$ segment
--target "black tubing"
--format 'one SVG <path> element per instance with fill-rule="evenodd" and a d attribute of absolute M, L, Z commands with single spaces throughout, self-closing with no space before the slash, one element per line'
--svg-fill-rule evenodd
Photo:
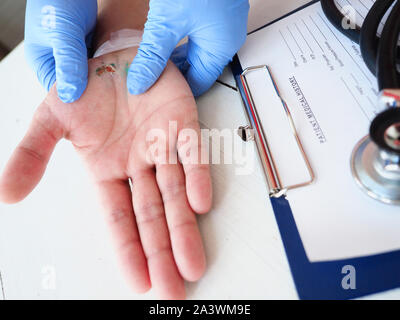
<path fill-rule="evenodd" d="M 395 154 L 400 154 L 399 150 L 394 149 L 390 146 L 389 146 L 385 140 L 385 131 L 392 125 L 400 122 L 400 108 L 390 108 L 377 115 L 371 124 L 370 129 L 370 136 L 372 140 L 379 148 Z"/>
<path fill-rule="evenodd" d="M 400 0 L 397 1 L 390 14 L 382 31 L 381 40 L 379 44 L 377 62 L 377 74 L 379 90 L 388 89 L 400 88 L 400 78 L 397 69 L 398 42 L 400 34 Z"/>
<path fill-rule="evenodd" d="M 382 20 L 386 13 L 393 4 L 395 0 L 376 0 L 364 22 L 362 28 L 348 29 L 343 28 L 342 23 L 344 16 L 337 7 L 334 0 L 320 0 L 324 12 L 328 20 L 343 34 L 355 42 L 360 44 L 361 49 L 364 60 L 371 72 L 377 76 L 379 90 L 400 88 L 400 75 L 397 68 L 397 61 L 399 61 L 400 53 L 398 46 L 398 42 L 400 34 L 400 0 L 397 0 L 386 22 L 380 39 L 377 35 L 377 31 Z M 390 125 L 400 122 L 400 108 L 390 108 L 378 114 L 372 122 L 370 128 L 370 137 L 381 149 L 398 154 L 400 154 L 399 150 L 395 150 L 385 142 L 385 131 Z"/>
<path fill-rule="evenodd" d="M 338 30 L 343 34 L 354 42 L 360 44 L 361 40 L 362 28 L 356 25 L 355 29 L 346 29 L 342 27 L 342 22 L 345 18 L 344 16 L 336 5 L 334 0 L 320 0 L 323 11 L 327 18 L 334 26 Z M 371 73 L 377 76 L 377 50 L 368 53 L 367 47 L 364 47 L 363 58 L 365 54 L 367 56 L 365 62 Z M 374 41 L 377 47 L 381 39 L 377 35 L 376 30 L 370 34 L 371 39 L 376 38 L 372 41 Z M 397 60 L 400 61 L 400 49 L 397 53 Z M 365 26 L 368 28 L 373 29 L 368 22 Z M 375 55 L 375 64 L 371 58 Z M 396 74 L 396 78 L 400 79 L 400 75 Z M 366 46 L 369 44 L 364 44 L 362 45 Z M 365 34 L 364 36 L 364 42 L 365 40 Z M 379 27 L 380 20 L 378 24 Z M 371 46 L 371 44 L 368 45 Z"/>
<path fill-rule="evenodd" d="M 377 0 L 371 8 L 365 19 L 361 29 L 360 40 L 360 46 L 363 58 L 368 67 L 374 75 L 376 75 L 378 50 L 380 40 L 377 36 L 378 29 L 381 22 L 386 13 L 392 5 L 396 0 Z"/>
<path fill-rule="evenodd" d="M 358 26 L 357 25 L 355 29 L 344 29 L 342 26 L 342 22 L 344 17 L 343 15 L 336 5 L 334 0 L 323 0 L 319 1 L 321 2 L 322 9 L 327 18 L 331 23 L 337 29 L 353 41 L 357 43 L 359 43 L 360 35 L 360 27 Z"/>

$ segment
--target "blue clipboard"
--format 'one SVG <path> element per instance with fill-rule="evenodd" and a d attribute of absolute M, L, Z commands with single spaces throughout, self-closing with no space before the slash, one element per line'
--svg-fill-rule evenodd
<path fill-rule="evenodd" d="M 349 259 L 321 262 L 311 262 L 308 258 L 303 243 L 296 225 L 290 205 L 290 196 L 283 196 L 270 198 L 285 250 L 297 291 L 300 299 L 351 299 L 400 287 L 400 250 L 381 254 Z M 252 106 L 241 77 L 244 70 L 241 65 L 238 56 L 235 56 L 231 64 L 231 68 L 237 84 L 250 124 L 253 128 L 257 125 L 252 113 Z M 346 275 L 342 268 L 346 266 L 352 266 L 356 271 L 355 288 L 344 288 L 341 283 Z M 311 2 L 280 18 L 252 32 L 254 33 L 318 1 Z"/>

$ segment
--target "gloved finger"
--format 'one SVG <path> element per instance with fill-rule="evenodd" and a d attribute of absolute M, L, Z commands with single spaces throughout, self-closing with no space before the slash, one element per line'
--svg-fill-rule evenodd
<path fill-rule="evenodd" d="M 187 58 L 188 44 L 186 43 L 178 47 L 176 47 L 171 56 L 170 59 L 179 69 L 183 74 L 186 72 L 189 66 L 187 62 Z"/>
<path fill-rule="evenodd" d="M 188 47 L 188 51 L 187 55 L 188 59 L 189 67 L 185 74 L 186 79 L 195 97 L 199 96 L 208 90 L 214 83 L 222 73 L 227 64 L 231 61 L 231 58 L 223 55 L 217 56 L 208 51 L 189 39 Z"/>
<path fill-rule="evenodd" d="M 164 16 L 163 7 L 156 2 L 150 2 L 150 8 L 148 18 L 145 27 L 142 41 L 129 71 L 127 80 L 129 92 L 136 95 L 146 92 L 157 80 L 165 68 L 168 61 L 174 49 L 181 39 L 181 35 L 177 33 L 177 28 L 169 21 L 175 22 L 173 17 L 169 17 L 170 21 L 164 20 L 167 18 L 159 18 Z"/>
<path fill-rule="evenodd" d="M 7 203 L 15 203 L 20 201 L 26 197 L 34 188 L 38 183 L 43 175 L 51 155 L 58 141 L 63 137 L 64 131 L 61 126 L 52 114 L 46 102 L 43 102 L 36 112 L 30 127 L 27 133 L 14 152 L 7 165 L 0 179 L 0 201 Z"/>
<path fill-rule="evenodd" d="M 81 37 L 75 38 L 67 36 L 59 36 L 54 42 L 54 47 L 53 51 L 56 69 L 57 89 L 59 97 L 64 103 L 71 103 L 79 99 L 87 87 L 88 79 L 88 65 L 87 50 L 85 42 L 85 37 L 83 34 Z"/>
<path fill-rule="evenodd" d="M 37 78 L 43 87 L 49 92 L 56 80 L 55 65 L 55 61 L 53 55 L 53 50 L 50 48 L 40 48 L 33 49 L 32 46 L 34 45 L 27 45 L 25 48 L 25 54 L 29 64 L 32 66 L 36 73 Z"/>
<path fill-rule="evenodd" d="M 85 42 L 87 50 L 87 57 L 89 58 L 93 58 L 94 54 L 95 54 L 95 50 L 93 42 L 93 40 L 95 36 L 95 30 L 94 30 L 88 34 L 85 38 Z"/>

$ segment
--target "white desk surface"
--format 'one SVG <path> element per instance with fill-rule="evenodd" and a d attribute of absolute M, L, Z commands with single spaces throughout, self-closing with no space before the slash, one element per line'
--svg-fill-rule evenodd
<path fill-rule="evenodd" d="M 144 295 L 134 295 L 127 286 L 119 270 L 105 223 L 95 193 L 79 159 L 70 144 L 64 141 L 58 145 L 42 181 L 30 196 L 21 203 L 13 206 L 0 205 L 0 299 L 155 299 L 151 291 Z M 213 210 L 209 214 L 198 218 L 205 245 L 208 263 L 207 273 L 198 283 L 187 283 L 188 299 L 298 299 L 260 168 L 257 164 L 255 171 L 248 176 L 235 176 L 235 165 L 213 165 L 212 170 L 215 203 Z M 35 108 L 46 94 L 26 64 L 22 44 L 0 63 L 0 134 L 0 170 L 2 170 L 12 151 L 26 131 Z M 239 95 L 234 90 L 217 83 L 211 91 L 197 100 L 202 127 L 222 129 L 226 128 L 235 129 L 246 122 Z M 253 0 L 249 29 L 260 26 L 266 21 L 273 19 L 307 1 Z M 400 298 L 400 289 L 368 297 L 372 298 Z M 227 70 L 220 80 L 234 85 L 233 76 Z"/>

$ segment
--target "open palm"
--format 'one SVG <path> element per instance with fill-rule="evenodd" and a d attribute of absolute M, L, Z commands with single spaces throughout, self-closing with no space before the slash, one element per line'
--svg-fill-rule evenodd
<path fill-rule="evenodd" d="M 20 201 L 28 195 L 40 180 L 56 144 L 62 138 L 70 140 L 84 160 L 95 181 L 113 233 L 122 263 L 131 284 L 139 292 L 145 292 L 153 285 L 161 298 L 185 298 L 183 279 L 194 281 L 199 279 L 205 270 L 205 258 L 201 239 L 194 212 L 205 213 L 211 208 L 211 183 L 208 165 L 191 162 L 165 162 L 160 159 L 170 159 L 170 154 L 178 153 L 182 157 L 180 145 L 180 134 L 188 128 L 197 133 L 198 139 L 192 139 L 190 151 L 197 147 L 200 158 L 201 145 L 195 101 L 187 84 L 177 69 L 170 63 L 158 82 L 145 94 L 138 96 L 128 95 L 126 87 L 126 65 L 136 55 L 136 49 L 132 48 L 91 60 L 89 64 L 89 85 L 82 98 L 73 104 L 64 104 L 58 98 L 54 87 L 37 110 L 29 130 L 12 156 L 0 180 L 0 199 L 11 204 Z M 149 133 L 153 130 L 164 132 L 166 140 L 159 144 L 156 153 L 148 152 L 150 146 Z M 112 69 L 103 73 L 101 67 L 112 64 Z M 177 130 L 175 134 L 171 134 L 171 123 L 176 124 Z"/>

